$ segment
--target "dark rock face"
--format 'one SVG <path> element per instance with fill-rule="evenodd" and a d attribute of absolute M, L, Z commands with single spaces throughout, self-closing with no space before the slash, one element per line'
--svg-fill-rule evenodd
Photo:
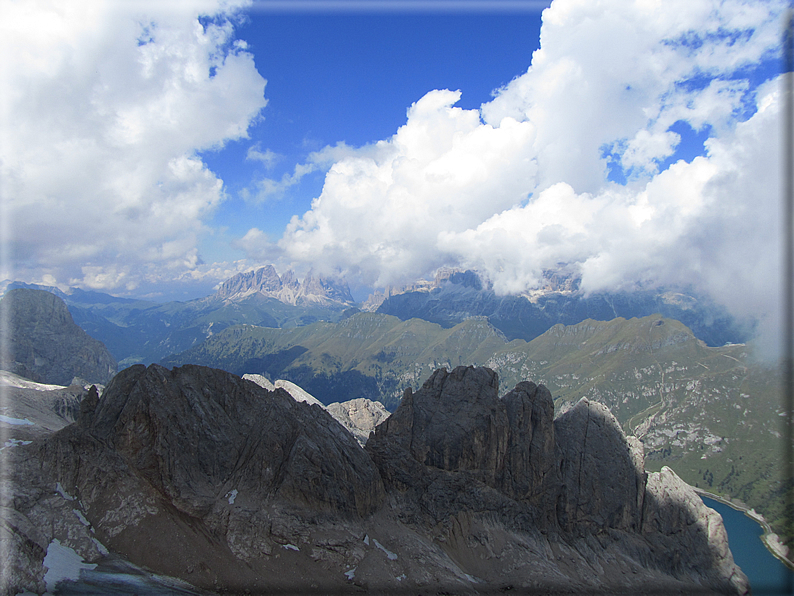
<path fill-rule="evenodd" d="M 746 579 L 732 561 L 724 529 L 691 489 L 670 470 L 648 476 L 644 471 L 642 445 L 633 437 L 626 437 L 606 406 L 584 400 L 554 421 L 552 397 L 546 388 L 525 381 L 499 400 L 497 375 L 488 368 L 459 367 L 451 372 L 438 369 L 415 395 L 408 389 L 398 409 L 378 428 L 364 447 L 379 467 L 388 492 L 397 498 L 412 524 L 429 527 L 440 524 L 453 534 L 463 514 L 469 525 L 484 516 L 514 530 L 542 532 L 563 541 L 585 564 L 599 568 L 617 551 L 634 558 L 642 568 L 657 570 L 668 577 L 653 589 L 673 589 L 670 576 L 698 585 L 700 589 L 739 594 L 747 590 Z M 593 552 L 593 536 L 609 536 L 608 544 L 600 543 Z M 456 546 L 449 555 L 463 556 Z"/>
<path fill-rule="evenodd" d="M 543 511 L 550 512 L 554 509 L 552 500 L 559 481 L 555 441 L 554 408 L 551 393 L 543 386 L 537 386 L 531 382 L 521 382 L 509 393 L 502 398 L 509 423 L 509 434 L 508 447 L 502 486 L 502 490 L 513 498 L 532 503 Z"/>
<path fill-rule="evenodd" d="M 97 441 L 122 459 L 126 467 L 140 477 L 178 509 L 189 515 L 199 517 L 207 515 L 219 498 L 232 489 L 264 504 L 272 496 L 315 509 L 355 516 L 367 516 L 381 504 L 382 490 L 377 471 L 352 438 L 324 410 L 299 404 L 285 391 L 268 392 L 254 384 L 219 370 L 187 365 L 170 371 L 155 364 L 147 368 L 138 364 L 121 372 L 108 387 L 93 411 L 87 406 L 81 413 L 80 426 L 72 431 L 89 442 Z M 70 477 L 70 485 L 81 486 L 79 475 Z M 70 469 L 72 460 L 63 462 L 64 469 Z"/>
<path fill-rule="evenodd" d="M 102 343 L 92 338 L 75 324 L 63 300 L 47 291 L 28 289 L 15 289 L 8 292 L 0 302 L 3 317 L 8 323 L 9 353 L 0 353 L 0 367 L 11 372 L 38 382 L 68 386 L 75 376 L 92 383 L 106 384 L 117 371 L 117 363 Z"/>
<path fill-rule="evenodd" d="M 513 590 L 520 592 L 597 592 L 698 591 L 742 594 L 748 585 L 733 561 L 721 522 L 671 470 L 645 476 L 640 445 L 625 437 L 604 407 L 585 401 L 554 421 L 551 394 L 543 387 L 524 381 L 500 400 L 496 373 L 486 368 L 461 367 L 436 371 L 415 395 L 408 389 L 398 410 L 377 427 L 364 448 L 321 407 L 297 402 L 282 389 L 271 391 L 222 371 L 192 365 L 174 369 L 138 365 L 118 373 L 101 397 L 93 390 L 83 398 L 77 422 L 44 439 L 15 449 L 0 471 L 3 489 L 1 506 L 10 510 L 0 534 L 19 547 L 19 556 L 7 565 L 8 591 L 41 588 L 40 564 L 49 543 L 59 539 L 90 561 L 100 559 L 104 546 L 158 572 L 180 577 L 200 587 L 237 593 L 375 591 L 477 593 Z"/>
<path fill-rule="evenodd" d="M 596 528 L 604 527 L 635 531 L 640 529 L 646 478 L 644 471 L 644 460 L 641 443 L 632 437 L 625 437 L 618 422 L 605 406 L 584 399 L 555 421 L 557 447 L 560 456 L 563 487 L 558 501 L 557 516 L 561 526 L 571 531 L 585 527 Z"/>
<path fill-rule="evenodd" d="M 498 396 L 498 377 L 488 368 L 459 367 L 451 372 L 441 369 L 435 372 L 415 396 L 408 389 L 397 411 L 376 429 L 366 448 L 378 464 L 385 479 L 393 481 L 393 485 L 400 488 L 410 487 L 434 469 L 465 473 L 468 478 L 473 479 L 512 498 L 524 501 L 538 512 L 549 505 L 548 499 L 559 483 L 556 467 L 552 399 L 548 391 L 531 383 L 521 383 L 501 400 Z M 417 464 L 405 464 L 411 460 Z"/>

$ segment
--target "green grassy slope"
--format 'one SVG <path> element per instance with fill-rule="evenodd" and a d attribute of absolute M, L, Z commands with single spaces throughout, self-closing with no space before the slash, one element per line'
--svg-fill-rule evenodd
<path fill-rule="evenodd" d="M 165 366 L 193 363 L 222 368 L 236 374 L 255 373 L 292 380 L 326 403 L 362 397 L 383 401 L 387 407 L 395 408 L 405 387 L 409 385 L 417 387 L 437 368 L 484 361 L 489 355 L 506 344 L 504 337 L 484 320 L 471 319 L 449 329 L 418 319 L 403 322 L 393 316 L 371 313 L 358 313 L 337 323 L 320 323 L 289 329 L 277 329 L 252 326 L 234 326 L 214 335 L 205 342 L 187 351 L 163 360 Z"/>

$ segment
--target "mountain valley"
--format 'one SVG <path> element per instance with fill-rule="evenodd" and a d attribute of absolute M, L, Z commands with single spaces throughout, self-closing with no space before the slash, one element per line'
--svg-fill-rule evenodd
<path fill-rule="evenodd" d="M 764 516 L 785 543 L 793 543 L 792 513 L 784 508 L 787 492 L 794 489 L 781 481 L 780 464 L 783 452 L 780 370 L 755 359 L 751 344 L 742 343 L 752 327 L 729 319 L 707 303 L 679 293 L 651 293 L 630 297 L 582 297 L 570 279 L 556 280 L 534 296 L 497 297 L 474 272 L 445 272 L 432 282 L 410 286 L 357 305 L 343 281 L 312 277 L 299 282 L 289 273 L 279 276 L 271 266 L 230 278 L 212 296 L 184 303 L 159 304 L 74 290 L 69 295 L 49 287 L 49 295 L 62 293 L 74 322 L 107 345 L 123 371 L 138 362 L 158 362 L 165 367 L 205 366 L 253 379 L 268 392 L 281 387 L 300 401 L 316 400 L 362 446 L 376 426 L 402 405 L 407 388 L 416 393 L 438 369 L 451 371 L 460 366 L 486 366 L 499 375 L 501 386 L 508 388 L 529 380 L 548 389 L 557 419 L 586 403 L 603 403 L 624 434 L 636 436 L 644 451 L 644 469 L 661 475 L 671 468 L 684 482 L 754 509 Z M 94 373 L 64 373 L 56 381 L 28 373 L 33 380 L 67 386 L 73 377 L 104 385 L 109 378 Z M 75 407 L 88 396 L 87 388 L 77 387 L 63 422 L 53 418 L 52 429 L 77 419 Z M 11 427 L 14 448 L 37 438 L 28 424 Z M 692 324 L 697 333 L 678 320 L 652 311 L 661 305 Z M 7 284 L 6 297 L 37 291 L 12 288 L 23 284 Z M 30 416 L 3 410 L 2 415 L 22 421 Z M 606 320 L 580 317 L 590 312 L 601 313 Z M 617 312 L 641 314 L 636 317 L 614 317 Z M 23 412 L 26 398 L 16 389 Z"/>
<path fill-rule="evenodd" d="M 103 342 L 122 368 L 137 363 L 149 364 L 188 349 L 230 326 L 244 324 L 278 328 L 300 327 L 316 322 L 336 322 L 360 310 L 392 315 L 404 321 L 417 318 L 449 328 L 470 318 L 484 317 L 509 339 L 531 340 L 558 323 L 574 324 L 588 318 L 603 320 L 638 317 L 659 313 L 686 323 L 698 338 L 713 346 L 743 342 L 753 334 L 753 322 L 734 320 L 719 306 L 691 292 L 667 290 L 650 290 L 586 296 L 579 291 L 577 281 L 562 273 L 547 272 L 548 284 L 531 294 L 499 296 L 494 293 L 489 281 L 473 271 L 441 269 L 432 281 L 423 280 L 398 288 L 388 288 L 385 294 L 374 293 L 361 304 L 355 304 L 345 279 L 318 276 L 310 272 L 300 281 L 291 270 L 279 275 L 272 264 L 255 270 L 235 275 L 222 283 L 213 295 L 184 302 L 159 303 L 118 297 L 73 288 L 65 292 L 57 288 L 5 281 L 0 286 L 6 292 L 15 288 L 41 289 L 54 293 L 65 301 L 75 322 L 91 336 Z"/>

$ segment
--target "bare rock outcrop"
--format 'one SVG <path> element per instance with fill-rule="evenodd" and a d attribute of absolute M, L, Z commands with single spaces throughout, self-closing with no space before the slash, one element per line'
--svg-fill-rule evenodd
<path fill-rule="evenodd" d="M 297 280 L 294 272 L 290 270 L 279 276 L 272 264 L 258 269 L 237 274 L 225 281 L 210 300 L 235 301 L 257 294 L 269 298 L 274 298 L 286 304 L 306 306 L 317 305 L 349 305 L 354 303 L 345 279 L 317 276 L 310 270 L 302 281 Z"/>
<path fill-rule="evenodd" d="M 283 390 L 268 392 L 223 371 L 188 365 L 171 371 L 153 364 L 148 369 L 139 364 L 124 371 L 107 388 L 96 409 L 81 416 L 80 425 L 72 430 L 80 439 L 108 446 L 136 474 L 169 500 L 179 510 L 193 516 L 205 516 L 224 492 L 235 490 L 263 503 L 272 495 L 313 509 L 357 516 L 367 515 L 379 506 L 381 497 L 380 479 L 367 456 L 323 409 L 299 404 Z M 58 459 L 68 486 L 80 486 L 80 473 L 74 469 L 73 460 Z M 67 435 L 56 435 L 48 448 L 72 439 Z"/>
<path fill-rule="evenodd" d="M 337 402 L 330 404 L 326 407 L 327 411 L 354 436 L 359 443 L 363 446 L 374 429 L 391 415 L 382 403 L 363 398 L 357 398 L 341 403 Z"/>
<path fill-rule="evenodd" d="M 555 421 L 551 396 L 545 388 L 526 381 L 499 399 L 497 374 L 486 368 L 462 367 L 436 371 L 416 394 L 408 390 L 399 408 L 375 429 L 363 450 L 350 433 L 321 407 L 298 402 L 282 389 L 271 391 L 222 371 L 195 366 L 169 369 L 137 365 L 118 373 L 102 395 L 92 391 L 83 398 L 77 421 L 50 436 L 11 450 L 1 471 L 3 519 L 0 538 L 15 546 L 17 557 L 4 563 L 5 593 L 42 589 L 41 559 L 56 540 L 89 562 L 100 560 L 108 550 L 155 571 L 184 579 L 197 587 L 230 592 L 383 592 L 476 594 L 514 590 L 518 593 L 649 592 L 747 593 L 746 579 L 733 562 L 721 522 L 670 469 L 646 476 L 638 442 L 624 436 L 606 409 L 585 400 Z"/>
<path fill-rule="evenodd" d="M 162 367 L 137 365 L 118 373 L 99 400 L 93 393 L 83 402 L 78 421 L 47 438 L 10 453 L 3 485 L 10 488 L 1 505 L 15 509 L 18 518 L 44 530 L 41 537 L 29 535 L 19 523 L 11 533 L 30 546 L 30 560 L 20 578 L 35 577 L 35 559 L 40 567 L 43 551 L 33 548 L 59 540 L 90 562 L 101 556 L 93 540 L 136 563 L 209 589 L 222 584 L 227 589 L 296 586 L 277 573 L 283 545 L 298 545 L 301 534 L 319 518 L 335 519 L 343 527 L 372 515 L 383 504 L 384 492 L 378 471 L 352 436 L 321 408 L 297 402 L 283 390 L 268 391 L 223 371 L 189 365 L 170 371 Z M 48 517 L 70 520 L 69 527 L 32 521 Z M 13 588 L 38 589 L 24 581 Z M 344 585 L 342 573 L 335 580 Z"/>
<path fill-rule="evenodd" d="M 81 404 L 90 391 L 78 385 L 64 386 L 37 383 L 5 371 L 0 371 L 0 432 L 4 442 L 25 440 L 50 434 L 75 421 L 79 416 Z"/>
<path fill-rule="evenodd" d="M 641 444 L 634 438 L 625 436 L 618 422 L 604 405 L 583 399 L 554 422 L 555 434 L 561 465 L 562 487 L 557 508 L 558 521 L 562 527 L 570 531 L 605 527 L 634 531 L 640 528 L 645 488 L 644 460 Z"/>
<path fill-rule="evenodd" d="M 633 437 L 626 437 L 607 408 L 585 399 L 554 421 L 551 396 L 546 388 L 525 382 L 499 400 L 497 375 L 487 368 L 459 367 L 452 371 L 437 370 L 416 394 L 408 389 L 398 409 L 378 428 L 364 447 L 379 467 L 388 493 L 397 501 L 402 517 L 414 527 L 436 528 L 435 538 L 455 560 L 466 561 L 469 573 L 503 588 L 614 591 L 629 590 L 698 591 L 741 594 L 748 590 L 747 580 L 732 560 L 719 515 L 708 509 L 670 470 L 651 477 L 647 484 L 641 444 Z M 512 544 L 494 550 L 493 544 Z"/>
<path fill-rule="evenodd" d="M 706 506 L 691 486 L 682 481 L 673 470 L 665 466 L 662 470 L 648 475 L 642 517 L 642 535 L 655 546 L 655 551 L 667 557 L 666 566 L 675 569 L 680 575 L 689 575 L 694 582 L 701 581 L 706 568 L 712 584 L 729 593 L 746 584 L 746 578 L 734 561 L 729 546 L 727 534 L 721 517 L 717 512 Z"/>

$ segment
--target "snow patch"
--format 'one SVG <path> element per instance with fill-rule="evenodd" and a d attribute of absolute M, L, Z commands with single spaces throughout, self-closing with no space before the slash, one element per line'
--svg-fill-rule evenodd
<path fill-rule="evenodd" d="M 43 562 L 44 566 L 47 570 L 45 574 L 44 579 L 48 593 L 54 593 L 58 582 L 65 580 L 70 580 L 75 581 L 79 579 L 80 571 L 84 569 L 88 570 L 92 570 L 96 568 L 97 564 L 86 564 L 81 556 L 79 555 L 71 548 L 60 544 L 59 539 L 54 539 L 48 546 L 46 555 Z"/>
<path fill-rule="evenodd" d="M 358 568 L 356 567 L 344 572 L 344 574 L 348 580 L 353 580 L 355 576 L 355 572 Z"/>
<path fill-rule="evenodd" d="M 12 438 L 6 441 L 4 445 L 0 450 L 1 450 L 7 447 L 13 447 L 23 445 L 27 445 L 32 443 L 32 441 L 26 441 Z"/>
<path fill-rule="evenodd" d="M 4 415 L 0 415 L 0 422 L 2 422 L 13 425 L 33 425 L 35 424 L 27 419 L 21 419 L 9 417 Z"/>
<path fill-rule="evenodd" d="M 287 391 L 292 396 L 295 401 L 301 402 L 305 402 L 311 405 L 317 405 L 324 409 L 326 408 L 319 400 L 294 383 L 286 380 L 278 380 L 273 384 L 276 389 L 281 388 Z"/>
<path fill-rule="evenodd" d="M 39 383 L 28 380 L 6 371 L 0 371 L 0 385 L 21 388 L 38 390 L 39 391 L 47 391 L 67 388 L 65 386 Z"/>
<path fill-rule="evenodd" d="M 90 526 L 90 523 L 85 517 L 81 511 L 77 509 L 73 509 L 73 512 L 78 519 L 83 525 L 87 527 Z"/>
<path fill-rule="evenodd" d="M 395 560 L 399 557 L 394 553 L 385 548 L 380 542 L 373 538 L 373 542 L 375 546 L 384 552 L 389 560 Z"/>
<path fill-rule="evenodd" d="M 363 542 L 367 545 L 370 545 L 370 540 L 368 535 L 369 534 L 365 535 Z"/>
<path fill-rule="evenodd" d="M 291 543 L 289 544 L 282 545 L 282 548 L 296 551 L 299 551 L 299 548 Z"/>
<path fill-rule="evenodd" d="M 63 488 L 60 483 L 61 482 L 57 482 L 56 485 L 55 490 L 65 499 L 70 501 L 74 501 L 75 497 L 72 496 L 67 493 Z"/>
<path fill-rule="evenodd" d="M 234 489 L 225 495 L 228 499 L 228 504 L 233 504 L 238 494 L 238 489 Z"/>
<path fill-rule="evenodd" d="M 96 547 L 99 553 L 106 556 L 109 555 L 109 550 L 98 540 L 94 537 L 92 537 L 92 540 Z"/>
<path fill-rule="evenodd" d="M 402 580 L 407 578 L 408 577 L 404 574 L 400 574 L 402 575 L 396 577 L 395 579 L 399 582 L 403 581 Z"/>
<path fill-rule="evenodd" d="M 480 580 L 468 574 L 464 573 L 464 575 L 470 583 L 480 583 Z"/>

